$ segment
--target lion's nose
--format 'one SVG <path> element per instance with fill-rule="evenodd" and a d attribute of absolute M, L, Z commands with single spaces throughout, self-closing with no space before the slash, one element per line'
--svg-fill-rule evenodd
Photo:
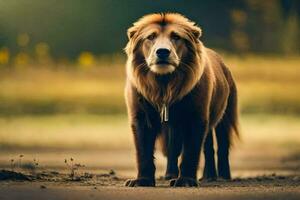
<path fill-rule="evenodd" d="M 156 54 L 159 59 L 164 59 L 168 58 L 170 54 L 170 50 L 166 48 L 160 48 L 156 50 Z"/>

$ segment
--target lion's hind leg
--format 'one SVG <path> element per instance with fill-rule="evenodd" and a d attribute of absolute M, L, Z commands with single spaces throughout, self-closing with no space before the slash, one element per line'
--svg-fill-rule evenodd
<path fill-rule="evenodd" d="M 205 163 L 204 167 L 202 180 L 209 181 L 213 181 L 217 179 L 217 175 L 215 163 L 215 156 L 213 136 L 213 129 L 211 129 L 208 133 L 206 139 L 205 138 L 204 149 Z"/>

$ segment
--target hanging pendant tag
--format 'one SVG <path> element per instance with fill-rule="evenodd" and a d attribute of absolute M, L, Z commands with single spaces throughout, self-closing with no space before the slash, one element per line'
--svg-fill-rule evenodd
<path fill-rule="evenodd" d="M 167 122 L 169 119 L 169 111 L 168 106 L 167 106 L 164 104 L 163 104 L 160 115 L 161 119 L 161 122 Z"/>
<path fill-rule="evenodd" d="M 167 122 L 169 117 L 169 111 L 167 106 L 165 104 L 164 111 L 164 121 Z"/>

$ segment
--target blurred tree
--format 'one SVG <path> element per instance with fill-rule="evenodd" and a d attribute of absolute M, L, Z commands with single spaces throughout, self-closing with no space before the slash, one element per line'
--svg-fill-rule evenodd
<path fill-rule="evenodd" d="M 256 52 L 280 52 L 281 50 L 280 46 L 282 22 L 280 10 L 280 2 L 277 0 L 268 1 L 252 0 L 247 0 L 245 5 L 245 9 L 248 14 L 248 20 L 245 29 L 249 36 L 250 42 L 250 50 Z"/>
<path fill-rule="evenodd" d="M 21 32 L 30 35 L 30 42 L 26 47 L 33 53 L 37 43 L 44 42 L 50 46 L 53 55 L 59 59 L 68 57 L 76 59 L 82 51 L 89 51 L 95 54 L 107 54 L 121 52 L 126 43 L 126 29 L 140 17 L 146 14 L 156 12 L 178 12 L 197 22 L 203 28 L 203 35 L 202 40 L 210 47 L 239 52 L 245 52 L 249 51 L 275 53 L 287 52 L 291 49 L 299 49 L 299 33 L 296 33 L 299 28 L 299 15 L 300 5 L 298 0 L 269 0 L 265 1 L 255 0 L 226 0 L 222 1 L 216 0 L 191 0 L 187 1 L 175 0 L 152 1 L 148 0 L 77 0 L 50 0 L 46 1 L 34 0 L 0 0 L 0 44 L 4 43 L 16 55 L 20 50 L 15 39 Z M 283 35 L 283 30 L 288 31 L 288 40 Z"/>
<path fill-rule="evenodd" d="M 233 25 L 232 26 L 231 35 L 231 39 L 233 47 L 235 50 L 241 53 L 244 53 L 249 50 L 250 46 L 249 45 L 249 38 L 246 32 L 245 33 L 245 28 L 247 21 L 247 17 L 248 17 L 246 12 L 242 10 L 238 9 L 233 9 L 231 12 L 231 20 Z"/>
<path fill-rule="evenodd" d="M 282 31 L 283 40 L 282 41 L 282 45 L 283 51 L 287 54 L 299 54 L 300 52 L 300 22 L 299 18 L 300 14 L 300 1 L 294 0 L 283 0 L 281 1 L 284 23 Z"/>

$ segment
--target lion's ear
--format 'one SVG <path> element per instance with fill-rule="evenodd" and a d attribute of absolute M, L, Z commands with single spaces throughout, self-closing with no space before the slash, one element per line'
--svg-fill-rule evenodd
<path fill-rule="evenodd" d="M 127 31 L 127 35 L 129 40 L 133 38 L 133 37 L 136 33 L 138 29 L 136 26 L 134 26 L 130 27 Z"/>
<path fill-rule="evenodd" d="M 199 39 L 201 37 L 202 33 L 202 32 L 201 28 L 196 25 L 195 24 L 192 28 L 192 32 L 195 37 L 195 38 Z"/>

